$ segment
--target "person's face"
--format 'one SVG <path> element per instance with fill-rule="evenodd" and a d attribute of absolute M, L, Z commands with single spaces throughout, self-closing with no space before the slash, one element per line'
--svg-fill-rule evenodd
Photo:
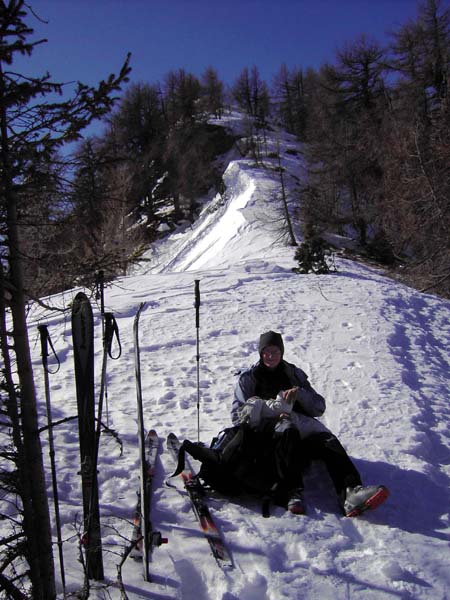
<path fill-rule="evenodd" d="M 262 357 L 263 363 L 267 368 L 274 369 L 278 366 L 281 361 L 281 351 L 277 346 L 271 345 L 264 348 L 262 353 Z"/>

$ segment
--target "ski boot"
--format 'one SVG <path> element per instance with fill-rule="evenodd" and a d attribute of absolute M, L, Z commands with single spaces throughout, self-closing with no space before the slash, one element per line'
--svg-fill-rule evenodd
<path fill-rule="evenodd" d="M 291 493 L 287 505 L 287 510 L 292 513 L 297 515 L 301 514 L 305 514 L 306 510 L 303 495 L 303 491 L 300 487 Z"/>
<path fill-rule="evenodd" d="M 345 496 L 343 506 L 344 513 L 346 517 L 354 517 L 359 515 L 367 510 L 375 509 L 385 501 L 389 495 L 389 491 L 384 485 L 374 486 L 365 486 L 359 485 L 354 487 L 350 487 L 345 490 Z"/>

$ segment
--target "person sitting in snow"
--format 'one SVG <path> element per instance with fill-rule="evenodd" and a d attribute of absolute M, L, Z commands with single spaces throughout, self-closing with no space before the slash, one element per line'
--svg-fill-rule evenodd
<path fill-rule="evenodd" d="M 260 360 L 253 366 L 240 374 L 235 390 L 231 413 L 233 424 L 246 423 L 256 429 L 263 426 L 267 419 L 279 419 L 278 428 L 296 427 L 300 434 L 302 456 L 297 457 L 299 463 L 297 486 L 284 491 L 286 508 L 297 515 L 305 512 L 301 467 L 305 457 L 311 460 L 319 459 L 324 462 L 332 480 L 341 506 L 346 516 L 356 516 L 368 509 L 376 508 L 386 499 L 389 493 L 386 487 L 379 485 L 363 486 L 360 475 L 347 453 L 335 435 L 316 418 L 321 416 L 326 408 L 324 398 L 313 389 L 306 374 L 298 367 L 284 360 L 284 343 L 281 335 L 273 331 L 269 331 L 260 335 L 259 346 Z"/>

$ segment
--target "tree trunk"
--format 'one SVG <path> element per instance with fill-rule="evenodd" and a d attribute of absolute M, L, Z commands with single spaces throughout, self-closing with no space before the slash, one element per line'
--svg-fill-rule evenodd
<path fill-rule="evenodd" d="M 18 289 L 13 292 L 11 307 L 13 322 L 14 349 L 16 357 L 20 392 L 23 445 L 23 463 L 24 471 L 21 475 L 21 479 L 26 485 L 30 498 L 24 498 L 24 517 L 27 523 L 27 532 L 29 556 L 33 561 L 38 560 L 34 570 L 37 580 L 32 581 L 33 589 L 33 597 L 37 600 L 50 600 L 56 597 L 54 574 L 54 567 L 49 510 L 41 445 L 39 433 L 36 405 L 36 399 L 25 312 L 25 300 L 22 290 Z M 11 265 L 11 281 L 17 286 L 18 276 L 12 272 L 17 270 L 17 263 L 14 268 Z M 32 514 L 28 514 L 27 506 Z"/>
<path fill-rule="evenodd" d="M 278 156 L 278 163 L 282 193 L 282 197 L 285 215 L 286 223 L 291 247 L 292 246 L 298 246 L 295 236 L 289 212 L 285 189 L 283 174 L 283 168 L 281 164 L 281 160 L 280 153 L 281 152 L 279 143 L 277 144 Z"/>
<path fill-rule="evenodd" d="M 3 184 L 3 190 L 6 212 L 6 233 L 9 251 L 9 278 L 11 297 L 10 304 L 11 308 L 13 336 L 18 375 L 23 448 L 22 471 L 19 475 L 22 490 L 27 497 L 23 498 L 24 522 L 26 533 L 34 600 L 53 600 L 56 596 L 54 567 L 49 509 L 46 489 L 44 467 L 39 432 L 36 405 L 36 399 L 25 310 L 26 301 L 23 285 L 24 280 L 22 256 L 20 250 L 17 201 L 14 191 L 9 158 L 9 148 L 5 102 L 0 102 L 1 163 Z M 3 96 L 3 85 L 0 86 L 0 101 Z"/>

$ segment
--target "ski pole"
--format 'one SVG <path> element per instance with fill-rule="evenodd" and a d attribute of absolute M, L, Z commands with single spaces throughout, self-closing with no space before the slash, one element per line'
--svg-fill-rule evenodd
<path fill-rule="evenodd" d="M 105 393 L 106 383 L 106 374 L 107 360 L 108 356 L 113 359 L 118 359 L 121 355 L 122 348 L 120 343 L 118 326 L 112 313 L 105 313 L 105 330 L 103 356 L 99 400 L 97 410 L 97 425 L 95 431 L 95 441 L 91 474 L 92 480 L 94 480 L 97 470 L 102 421 L 103 402 Z M 118 356 L 112 356 L 112 343 L 115 334 L 118 345 Z M 93 485 L 89 502 L 91 508 L 96 500 L 95 496 L 96 491 Z M 88 520 L 90 521 L 92 512 L 90 507 Z M 85 529 L 89 530 L 89 526 Z"/>
<path fill-rule="evenodd" d="M 104 290 L 104 272 L 105 271 L 101 270 L 96 273 L 96 300 L 100 300 L 100 308 L 102 328 L 102 337 L 103 347 L 105 347 L 106 340 L 105 337 L 105 313 Z M 107 382 L 105 382 L 105 388 L 104 393 L 105 397 L 106 417 L 106 423 L 109 428 L 109 412 L 108 395 Z"/>
<path fill-rule="evenodd" d="M 49 373 L 56 374 L 60 368 L 60 364 L 49 335 L 47 325 L 39 325 L 38 328 L 40 334 L 42 362 L 44 371 L 44 379 L 45 389 L 46 407 L 48 426 L 49 448 L 49 453 L 51 466 L 53 494 L 54 502 L 58 549 L 62 584 L 64 598 L 66 595 L 66 588 L 62 538 L 59 505 L 58 489 L 57 484 L 53 429 L 52 414 L 51 409 L 50 396 Z M 48 365 L 48 343 L 53 353 L 57 360 L 58 364 L 54 372 L 50 371 Z"/>
<path fill-rule="evenodd" d="M 88 473 L 92 482 L 97 482 L 97 471 L 102 418 L 103 402 L 105 390 L 107 358 L 118 359 L 121 355 L 122 350 L 119 337 L 119 330 L 115 319 L 112 313 L 105 313 L 105 328 L 103 357 L 101 377 L 100 393 L 97 411 L 97 426 L 94 432 L 94 445 L 92 461 Z M 98 510 L 98 485 L 96 484 L 91 486 L 90 492 L 87 522 L 85 528 L 89 536 L 92 526 L 99 527 L 99 522 L 96 518 L 94 523 L 94 515 Z M 112 343 L 115 334 L 118 345 L 118 352 L 117 356 L 112 356 Z M 100 563 L 102 574 L 98 578 L 103 578 L 103 563 Z M 87 544 L 89 545 L 91 540 L 88 537 Z M 101 551 L 100 546 L 97 550 Z"/>
<path fill-rule="evenodd" d="M 195 279 L 195 299 L 196 321 L 196 332 L 197 352 L 196 356 L 197 366 L 197 419 L 198 437 L 198 441 L 200 441 L 200 365 L 199 342 L 200 314 L 200 286 L 199 288 L 200 281 Z"/>
<path fill-rule="evenodd" d="M 103 357 L 100 392 L 98 407 L 97 422 L 96 443 L 94 457 L 94 467 L 96 470 L 96 466 L 98 457 L 99 442 L 101 429 L 101 424 L 103 405 L 103 400 L 105 395 L 106 385 L 106 374 L 107 360 L 108 356 L 114 360 L 120 358 L 122 350 L 120 342 L 118 326 L 113 314 L 108 312 L 109 313 L 105 313 L 105 328 L 103 352 Z M 116 336 L 118 347 L 118 354 L 115 356 L 112 355 L 112 343 L 115 335 Z"/>

